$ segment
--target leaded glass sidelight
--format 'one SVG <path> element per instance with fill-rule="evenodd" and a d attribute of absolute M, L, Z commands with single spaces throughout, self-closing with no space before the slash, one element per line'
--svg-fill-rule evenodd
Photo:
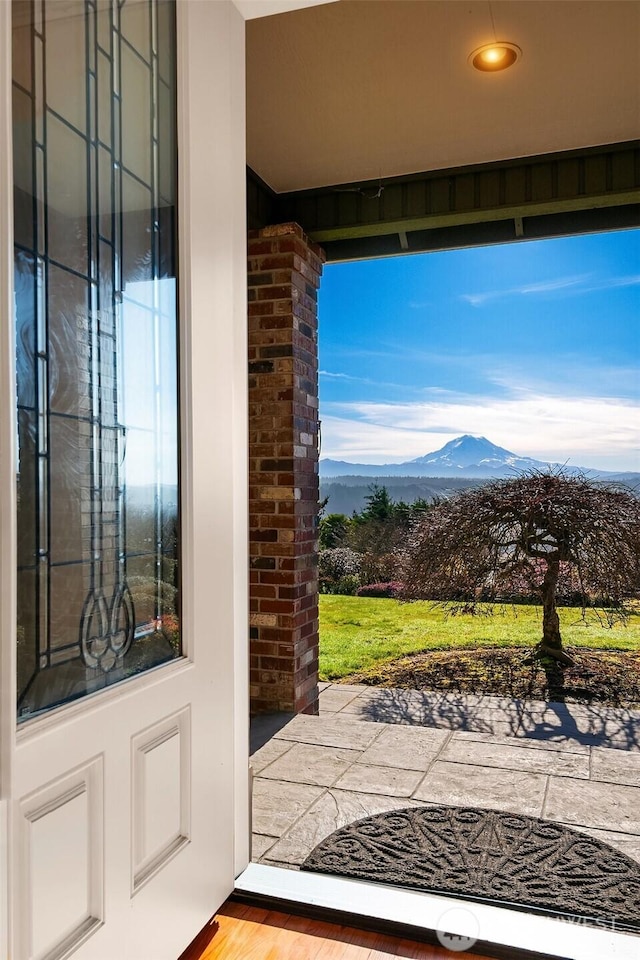
<path fill-rule="evenodd" d="M 13 84 L 15 292 L 18 441 L 18 717 L 24 719 L 180 656 L 179 603 L 178 389 L 177 380 L 175 66 L 175 8 L 169 0 L 13 0 Z"/>

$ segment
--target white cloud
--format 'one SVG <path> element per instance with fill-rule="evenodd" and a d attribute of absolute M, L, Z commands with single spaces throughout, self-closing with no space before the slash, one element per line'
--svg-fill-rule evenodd
<path fill-rule="evenodd" d="M 422 392 L 422 388 L 418 388 L 392 382 L 388 382 L 336 372 L 332 372 L 324 370 L 319 370 L 319 376 L 331 379 L 345 380 L 345 381 L 361 383 L 369 385 L 373 385 L 377 388 L 389 388 L 403 391 L 404 394 L 413 395 Z"/>
<path fill-rule="evenodd" d="M 601 398 L 621 396 L 637 398 L 640 386 L 640 374 L 637 366 L 604 364 L 594 359 L 590 364 L 565 354 L 546 358 L 538 363 L 531 361 L 509 362 L 509 369 L 500 368 L 494 361 L 485 365 L 484 374 L 487 382 L 499 388 L 513 397 L 524 397 L 536 395 L 579 397 L 586 383 L 594 395 Z M 540 375 L 532 374 L 531 369 L 538 367 L 543 371 Z"/>
<path fill-rule="evenodd" d="M 511 296 L 553 293 L 564 290 L 571 294 L 582 294 L 617 288 L 640 285 L 640 275 L 632 275 L 591 280 L 591 274 L 581 274 L 558 278 L 552 280 L 520 285 L 515 287 L 504 289 L 465 294 L 460 295 L 461 300 L 477 307 L 497 299 Z"/>
<path fill-rule="evenodd" d="M 369 423 L 354 419 L 330 415 L 321 415 L 321 457 L 357 462 L 378 463 L 402 462 L 422 454 L 443 444 L 454 437 L 447 435 L 441 442 L 436 435 L 418 430 L 403 430 L 401 438 L 396 427 Z M 425 443 L 431 444 L 425 449 Z"/>
<path fill-rule="evenodd" d="M 324 370 L 318 370 L 319 377 L 320 376 L 337 379 L 343 379 L 353 381 L 370 383 L 374 381 L 368 379 L 337 372 L 332 372 Z"/>
<path fill-rule="evenodd" d="M 325 404 L 322 411 L 322 456 L 361 462 L 399 462 L 423 455 L 463 433 L 482 435 L 517 454 L 579 466 L 615 469 L 640 470 L 640 404 L 617 398 L 552 396 L 540 393 L 497 398 L 469 395 L 446 401 L 437 400 L 414 403 L 353 402 Z"/>
<path fill-rule="evenodd" d="M 585 292 L 615 288 L 640 285 L 640 274 L 626 276 L 606 278 L 589 287 L 585 288 Z"/>
<path fill-rule="evenodd" d="M 474 306 L 480 306 L 486 302 L 510 296 L 517 295 L 543 294 L 577 286 L 585 282 L 589 278 L 589 274 L 581 274 L 541 282 L 525 284 L 510 288 L 469 294 L 461 294 L 460 299 L 469 303 Z"/>

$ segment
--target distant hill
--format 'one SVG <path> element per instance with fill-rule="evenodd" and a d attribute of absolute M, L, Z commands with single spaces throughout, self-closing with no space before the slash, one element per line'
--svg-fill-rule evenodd
<path fill-rule="evenodd" d="M 498 479 L 516 476 L 521 472 L 534 469 L 542 470 L 561 465 L 520 456 L 494 444 L 485 438 L 463 435 L 448 443 L 438 450 L 413 460 L 398 464 L 356 464 L 324 458 L 320 462 L 320 498 L 329 498 L 326 512 L 351 514 L 362 509 L 373 482 L 386 487 L 394 500 L 410 503 L 419 498 L 430 500 L 439 497 L 449 497 L 459 490 L 473 486 L 492 478 Z M 614 482 L 625 483 L 640 491 L 640 472 L 607 472 L 581 467 L 566 467 L 588 476 Z"/>
<path fill-rule="evenodd" d="M 378 478 L 402 477 L 459 478 L 502 478 L 514 476 L 523 471 L 532 470 L 544 470 L 560 464 L 520 456 L 494 444 L 485 438 L 463 435 L 449 442 L 439 449 L 418 458 L 398 464 L 373 464 L 351 463 L 324 458 L 320 460 L 319 469 L 321 480 L 325 481 L 331 478 L 352 476 Z M 583 472 L 592 477 L 601 477 L 634 485 L 640 483 L 640 473 L 625 472 L 621 473 L 606 472 L 584 467 L 570 465 L 565 469 Z"/>
<path fill-rule="evenodd" d="M 387 488 L 392 499 L 397 502 L 411 503 L 420 498 L 431 500 L 442 497 L 449 497 L 460 490 L 480 485 L 484 480 L 469 478 L 427 478 L 382 476 L 378 477 L 344 476 L 338 478 L 320 481 L 320 500 L 329 499 L 324 513 L 343 513 L 349 516 L 355 511 L 360 512 L 366 504 L 366 496 L 370 494 L 372 485 L 376 483 Z"/>

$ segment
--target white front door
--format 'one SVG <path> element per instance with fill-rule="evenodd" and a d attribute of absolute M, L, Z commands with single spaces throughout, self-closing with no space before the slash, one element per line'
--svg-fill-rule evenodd
<path fill-rule="evenodd" d="M 0 721 L 0 955 L 19 960 L 175 960 L 234 886 L 234 877 L 248 861 L 246 609 L 246 385 L 244 257 L 244 22 L 232 3 L 158 0 L 39 0 L 0 5 L 0 494 L 1 682 Z M 13 176 L 8 154 L 13 139 Z"/>

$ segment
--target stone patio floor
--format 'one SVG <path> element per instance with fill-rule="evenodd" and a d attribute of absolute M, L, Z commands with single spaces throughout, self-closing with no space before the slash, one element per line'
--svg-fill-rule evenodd
<path fill-rule="evenodd" d="M 338 828 L 365 816 L 403 807 L 430 804 L 468 805 L 516 812 L 564 823 L 607 842 L 640 862 L 640 711 L 582 705 L 508 700 L 494 697 L 424 692 L 321 683 L 320 716 L 274 715 L 252 721 L 253 815 L 252 860 L 275 866 L 297 869 L 317 843 Z"/>

